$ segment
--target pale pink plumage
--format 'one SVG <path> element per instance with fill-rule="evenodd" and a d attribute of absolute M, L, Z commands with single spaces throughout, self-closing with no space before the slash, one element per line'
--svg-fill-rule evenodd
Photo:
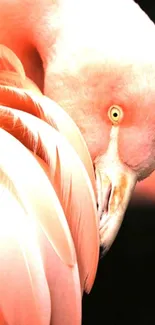
<path fill-rule="evenodd" d="M 16 71 L 10 72 L 9 67 L 5 65 L 5 70 L 1 71 L 0 76 L 1 85 L 0 90 L 1 97 L 0 116 L 0 150 L 1 154 L 0 165 L 2 175 L 0 179 L 2 191 L 0 246 L 0 252 L 2 261 L 0 269 L 0 308 L 5 325 L 50 325 L 61 325 L 63 320 L 63 325 L 81 325 L 81 303 L 83 290 L 90 291 L 94 280 L 98 261 L 99 245 L 98 222 L 95 199 L 95 185 L 93 169 L 88 151 L 84 141 L 77 127 L 62 109 L 49 99 L 43 96 L 37 88 L 24 75 L 23 79 Z"/>

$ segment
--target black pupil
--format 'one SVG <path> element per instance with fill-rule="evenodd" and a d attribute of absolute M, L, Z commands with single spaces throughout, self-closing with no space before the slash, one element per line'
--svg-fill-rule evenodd
<path fill-rule="evenodd" d="M 113 112 L 113 117 L 117 118 L 118 117 L 118 113 L 116 111 L 114 114 Z"/>

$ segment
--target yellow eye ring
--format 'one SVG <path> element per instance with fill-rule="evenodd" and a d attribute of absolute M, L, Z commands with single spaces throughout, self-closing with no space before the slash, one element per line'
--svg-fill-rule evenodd
<path fill-rule="evenodd" d="M 112 123 L 115 124 L 121 123 L 119 122 L 121 121 L 123 116 L 123 112 L 121 108 L 122 107 L 116 106 L 118 105 L 114 105 L 110 107 L 108 112 L 108 116 Z"/>

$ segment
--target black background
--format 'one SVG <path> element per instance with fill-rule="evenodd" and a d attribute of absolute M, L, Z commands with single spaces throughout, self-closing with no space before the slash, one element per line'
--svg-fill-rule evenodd
<path fill-rule="evenodd" d="M 108 325 L 151 325 L 155 324 L 155 207 L 149 205 L 145 202 L 140 206 L 134 207 L 130 204 L 120 231 L 118 236 L 110 251 L 100 262 L 96 279 L 93 289 L 89 295 L 84 295 L 83 302 L 83 325 L 97 325 L 101 324 Z M 143 1 L 137 1 L 155 23 L 155 1 L 145 0 Z M 155 39 L 151 41 L 155 42 Z"/>

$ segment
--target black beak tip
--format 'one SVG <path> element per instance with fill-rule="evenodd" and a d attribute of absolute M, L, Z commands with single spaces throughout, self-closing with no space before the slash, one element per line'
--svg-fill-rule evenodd
<path fill-rule="evenodd" d="M 108 250 L 107 247 L 102 244 L 100 247 L 100 253 L 99 254 L 101 260 L 106 254 Z"/>

